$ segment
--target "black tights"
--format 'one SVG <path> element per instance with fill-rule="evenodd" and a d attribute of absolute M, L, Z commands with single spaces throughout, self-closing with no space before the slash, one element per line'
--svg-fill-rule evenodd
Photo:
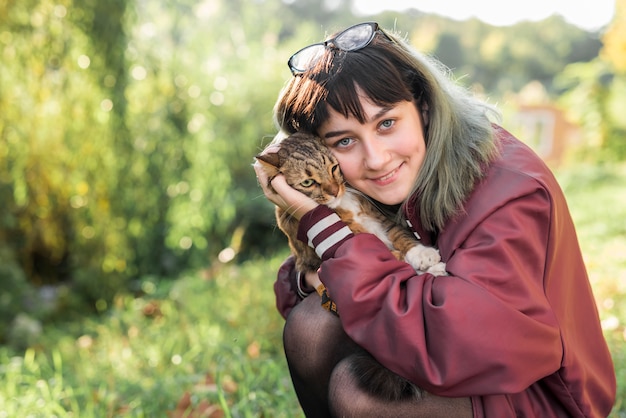
<path fill-rule="evenodd" d="M 338 318 L 320 306 L 320 297 L 314 293 L 293 309 L 287 320 L 284 331 L 284 344 L 287 361 L 295 390 L 302 408 L 307 417 L 356 417 L 360 418 L 375 417 L 472 417 L 472 408 L 469 398 L 444 398 L 424 393 L 421 398 L 404 398 L 400 400 L 389 401 L 370 394 L 354 371 L 355 359 L 368 355 L 344 333 Z"/>

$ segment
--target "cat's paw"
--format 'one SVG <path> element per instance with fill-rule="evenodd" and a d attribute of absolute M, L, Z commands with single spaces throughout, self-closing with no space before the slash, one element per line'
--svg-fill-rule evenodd
<path fill-rule="evenodd" d="M 416 271 L 425 271 L 431 267 L 435 265 L 441 261 L 441 258 L 439 252 L 436 248 L 428 247 L 421 245 L 417 245 L 408 251 L 405 256 L 405 261 L 411 265 Z"/>
<path fill-rule="evenodd" d="M 431 274 L 435 276 L 444 276 L 448 275 L 447 271 L 446 270 L 446 264 L 443 262 L 439 262 L 432 266 L 427 269 L 426 272 Z"/>

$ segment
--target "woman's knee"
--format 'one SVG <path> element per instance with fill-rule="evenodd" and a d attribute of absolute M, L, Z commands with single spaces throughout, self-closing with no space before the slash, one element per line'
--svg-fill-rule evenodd
<path fill-rule="evenodd" d="M 293 309 L 288 317 L 284 328 L 283 339 L 285 354 L 290 365 L 296 366 L 303 373 L 308 374 L 305 369 L 315 370 L 321 367 L 328 367 L 330 359 L 334 356 L 333 341 L 339 342 L 339 336 L 343 333 L 339 319 L 321 307 L 319 297 L 315 294 L 308 297 Z"/>
<path fill-rule="evenodd" d="M 283 335 L 285 355 L 291 372 L 296 374 L 303 379 L 312 378 L 325 380 L 327 384 L 331 372 L 341 359 L 352 354 L 360 348 L 346 335 L 337 316 L 321 307 L 320 299 L 316 294 L 308 297 L 300 304 L 293 309 L 287 319 Z"/>
<path fill-rule="evenodd" d="M 350 357 L 348 357 L 338 363 L 332 372 L 329 384 L 329 406 L 333 416 L 342 417 L 358 417 L 367 416 L 369 406 L 367 400 L 368 396 L 361 388 L 357 377 L 354 373 Z"/>
<path fill-rule="evenodd" d="M 308 297 L 295 307 L 292 310 L 287 318 L 284 329 L 283 337 L 286 350 L 292 346 L 308 346 L 312 344 L 317 345 L 320 338 L 323 338 L 323 332 L 320 331 L 332 325 L 328 313 L 323 310 L 320 305 L 318 296 L 314 294 Z"/>
<path fill-rule="evenodd" d="M 419 391 L 419 394 L 403 389 L 398 393 L 398 397 L 392 400 L 387 396 L 378 394 L 378 384 L 370 380 L 362 381 L 363 376 L 355 365 L 359 360 L 359 354 L 345 358 L 337 364 L 331 375 L 329 385 L 329 405 L 333 416 L 342 417 L 383 417 L 392 416 L 415 417 L 463 417 L 472 418 L 472 406 L 469 398 L 445 398 Z M 388 380 L 390 372 L 375 378 Z M 391 379 L 388 384 L 397 384 L 397 379 Z M 370 387 L 373 383 L 375 387 Z"/>

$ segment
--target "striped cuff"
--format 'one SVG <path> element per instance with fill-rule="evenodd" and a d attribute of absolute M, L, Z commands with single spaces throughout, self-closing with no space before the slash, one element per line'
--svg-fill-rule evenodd
<path fill-rule="evenodd" d="M 314 292 L 316 291 L 314 290 L 308 291 L 304 290 L 304 287 L 302 282 L 304 278 L 302 273 L 298 270 L 296 273 L 296 286 L 298 295 L 301 299 L 305 299 L 308 295 Z"/>
<path fill-rule="evenodd" d="M 349 228 L 339 217 L 335 212 L 326 206 L 320 205 L 315 209 L 307 213 L 300 221 L 298 235 L 298 239 L 313 248 L 319 257 L 323 260 L 331 258 L 339 246 L 345 241 L 354 235 Z"/>

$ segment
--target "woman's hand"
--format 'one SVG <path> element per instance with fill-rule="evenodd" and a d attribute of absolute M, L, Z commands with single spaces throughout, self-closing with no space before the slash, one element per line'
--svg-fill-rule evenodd
<path fill-rule="evenodd" d="M 309 288 L 317 289 L 320 284 L 322 284 L 322 283 L 319 278 L 318 272 L 316 271 L 309 271 L 304 274 L 304 280 L 306 284 Z"/>
<path fill-rule="evenodd" d="M 309 211 L 316 208 L 319 204 L 307 196 L 288 185 L 282 174 L 277 175 L 271 182 L 271 188 L 268 184 L 268 178 L 267 174 L 263 168 L 262 164 L 256 161 L 253 165 L 255 171 L 260 185 L 266 197 L 273 203 L 292 215 L 299 220 Z M 264 151 L 272 150 L 272 146 Z"/>

